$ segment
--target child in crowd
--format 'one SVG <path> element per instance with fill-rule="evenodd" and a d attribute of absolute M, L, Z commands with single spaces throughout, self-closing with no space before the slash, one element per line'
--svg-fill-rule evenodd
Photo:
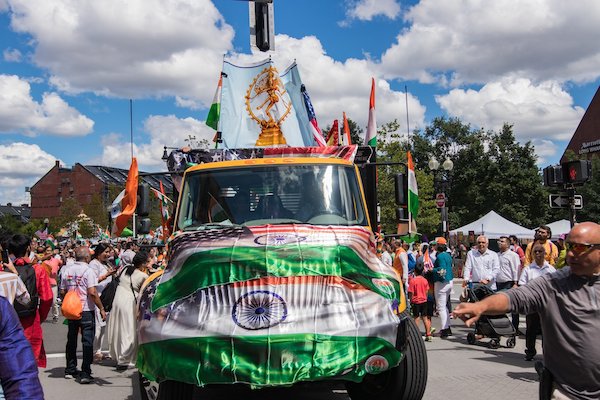
<path fill-rule="evenodd" d="M 414 271 L 415 277 L 410 280 L 408 292 L 411 305 L 412 313 L 416 325 L 418 326 L 419 317 L 422 320 L 424 325 L 426 334 L 425 339 L 427 341 L 432 341 L 431 322 L 431 318 L 433 314 L 433 301 L 428 301 L 427 293 L 429 288 L 429 282 L 422 276 L 424 269 L 422 264 L 417 264 Z"/>

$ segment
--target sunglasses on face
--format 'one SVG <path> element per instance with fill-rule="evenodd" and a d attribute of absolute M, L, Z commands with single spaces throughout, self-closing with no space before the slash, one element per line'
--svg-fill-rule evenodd
<path fill-rule="evenodd" d="M 567 252 L 571 250 L 574 254 L 579 255 L 583 254 L 589 251 L 593 248 L 596 247 L 600 247 L 600 244 L 578 243 L 567 242 L 566 244 L 566 248 Z"/>

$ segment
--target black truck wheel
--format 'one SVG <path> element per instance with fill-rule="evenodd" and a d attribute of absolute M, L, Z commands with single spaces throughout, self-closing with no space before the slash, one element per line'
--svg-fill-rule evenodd
<path fill-rule="evenodd" d="M 183 400 L 192 400 L 194 393 L 194 386 L 192 385 L 180 382 L 166 380 L 159 384 L 158 400 L 170 400 L 174 399 Z"/>
<path fill-rule="evenodd" d="M 423 397 L 427 383 L 428 367 L 426 349 L 420 333 L 412 318 L 406 318 L 407 342 L 403 359 L 397 367 L 376 375 L 366 375 L 361 383 L 347 382 L 346 387 L 351 400 L 417 400 Z"/>

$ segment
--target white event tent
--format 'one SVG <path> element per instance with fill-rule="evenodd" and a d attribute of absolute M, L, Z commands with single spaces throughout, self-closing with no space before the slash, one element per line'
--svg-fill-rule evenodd
<path fill-rule="evenodd" d="M 557 239 L 558 239 L 561 234 L 567 234 L 571 230 L 570 221 L 566 220 L 567 219 L 563 219 L 547 224 L 546 225 L 551 229 L 552 235 L 552 239 L 556 240 Z"/>
<path fill-rule="evenodd" d="M 483 234 L 489 239 L 497 239 L 501 236 L 505 236 L 514 235 L 521 239 L 532 239 L 534 236 L 534 230 L 528 229 L 506 219 L 493 211 L 491 211 L 477 220 L 461 227 L 450 231 L 450 234 L 456 235 L 461 232 L 466 235 L 470 231 L 474 231 L 476 236 Z"/>

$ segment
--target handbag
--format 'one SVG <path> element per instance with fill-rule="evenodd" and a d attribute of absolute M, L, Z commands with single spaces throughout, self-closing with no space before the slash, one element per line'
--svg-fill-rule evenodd
<path fill-rule="evenodd" d="M 69 290 L 63 299 L 61 307 L 61 311 L 64 317 L 69 320 L 77 320 L 81 319 L 83 307 L 79 296 L 75 290 Z"/>

